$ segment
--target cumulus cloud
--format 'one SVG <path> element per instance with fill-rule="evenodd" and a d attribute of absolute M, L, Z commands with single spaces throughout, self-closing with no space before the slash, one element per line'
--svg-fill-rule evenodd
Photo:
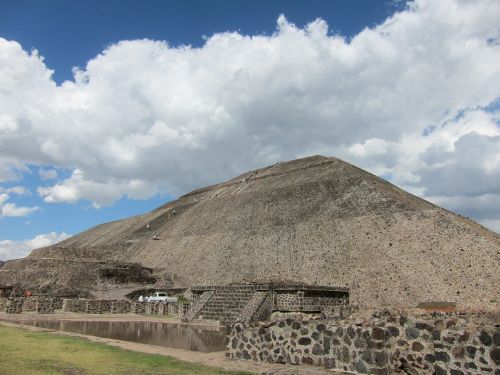
<path fill-rule="evenodd" d="M 165 42 L 146 40 L 123 41 L 112 45 L 81 68 L 74 69 L 74 79 L 57 87 L 37 50 L 27 52 L 15 41 L 0 40 L 0 179 L 28 162 L 73 170 L 70 177 L 39 188 L 38 192 L 46 202 L 75 202 L 80 199 L 92 200 L 96 206 L 111 203 L 120 197 L 145 198 L 162 190 L 174 195 L 233 176 L 243 170 L 301 156 L 319 153 L 343 157 L 421 195 L 451 197 L 496 195 L 500 177 L 499 164 L 498 112 L 488 106 L 500 96 L 500 32 L 498 26 L 500 7 L 499 1 L 417 0 L 376 27 L 365 29 L 350 40 L 330 33 L 325 21 L 318 19 L 300 29 L 281 15 L 274 35 L 243 35 L 237 32 L 220 33 L 209 37 L 201 48 L 171 47 Z"/>
<path fill-rule="evenodd" d="M 38 210 L 38 207 L 20 207 L 13 203 L 7 201 L 10 197 L 8 194 L 2 193 L 0 195 L 0 217 L 4 216 L 5 217 L 20 217 L 28 215 L 34 211 Z"/>
<path fill-rule="evenodd" d="M 132 179 L 115 181 L 113 178 L 107 178 L 100 181 L 94 181 L 86 179 L 83 171 L 76 169 L 71 176 L 62 183 L 47 187 L 39 187 L 37 190 L 40 196 L 44 197 L 44 201 L 51 203 L 56 203 L 67 202 L 72 203 L 84 198 L 93 201 L 95 206 L 99 207 L 100 204 L 110 204 L 119 196 L 126 195 L 130 198 L 135 199 L 141 199 L 149 197 L 155 189 L 145 181 Z"/>
<path fill-rule="evenodd" d="M 45 234 L 40 234 L 31 239 L 18 241 L 6 240 L 0 240 L 0 259 L 4 261 L 24 257 L 30 253 L 34 249 L 51 245 L 70 237 L 71 236 L 63 232 L 63 233 L 50 232 Z"/>

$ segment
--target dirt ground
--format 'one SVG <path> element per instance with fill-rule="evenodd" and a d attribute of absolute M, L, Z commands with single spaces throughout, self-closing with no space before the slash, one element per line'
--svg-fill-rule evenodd
<path fill-rule="evenodd" d="M 240 361 L 225 359 L 225 352 L 220 352 L 204 353 L 137 343 L 59 331 L 54 331 L 32 326 L 12 323 L 12 321 L 49 320 L 62 320 L 97 321 L 128 321 L 165 322 L 180 323 L 179 319 L 169 319 L 153 317 L 148 317 L 136 315 L 94 315 L 67 313 L 62 313 L 46 315 L 30 314 L 30 313 L 11 315 L 0 313 L 0 324 L 17 327 L 21 327 L 28 330 L 49 332 L 53 334 L 84 338 L 88 340 L 128 350 L 144 353 L 171 356 L 187 362 L 196 363 L 228 370 L 239 371 L 247 371 L 255 374 L 268 375 L 340 375 L 342 372 L 324 369 L 318 367 L 285 365 L 264 363 L 259 363 L 251 361 Z"/>

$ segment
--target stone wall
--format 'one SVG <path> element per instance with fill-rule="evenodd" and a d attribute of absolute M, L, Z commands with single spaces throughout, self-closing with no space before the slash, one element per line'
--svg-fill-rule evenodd
<path fill-rule="evenodd" d="M 170 303 L 171 304 L 167 304 L 167 314 L 170 315 L 179 315 L 179 306 L 176 302 L 176 304 Z"/>
<path fill-rule="evenodd" d="M 19 298 L 23 300 L 22 308 L 22 312 L 34 312 L 42 314 L 48 314 L 52 313 L 56 310 L 60 310 L 62 307 L 62 299 L 56 298 L 50 298 L 34 296 L 35 297 Z"/>
<path fill-rule="evenodd" d="M 64 299 L 63 302 L 63 308 L 62 306 L 63 311 L 67 312 L 80 313 L 87 313 L 87 300 L 85 299 Z"/>
<path fill-rule="evenodd" d="M 189 320 L 198 318 L 231 322 L 239 321 L 246 322 L 269 319 L 273 311 L 288 312 L 327 312 L 332 313 L 337 306 L 349 304 L 349 292 L 347 288 L 299 284 L 238 284 L 218 286 L 196 286 L 191 288 L 192 300 L 192 309 L 188 316 Z M 266 304 L 261 309 L 260 306 L 265 300 Z M 269 298 L 265 298 L 266 294 Z"/>
<path fill-rule="evenodd" d="M 346 304 L 347 299 L 333 293 L 317 291 L 285 291 L 283 292 L 279 291 L 274 293 L 274 299 L 273 310 L 278 311 L 301 312 L 321 312 L 328 308 L 332 308 L 341 304 Z"/>
<path fill-rule="evenodd" d="M 90 314 L 109 314 L 111 313 L 112 301 L 110 300 L 87 300 L 87 313 Z"/>
<path fill-rule="evenodd" d="M 102 300 L 80 299 L 64 299 L 63 311 L 70 312 L 92 314 L 120 314 L 129 313 L 133 311 L 133 303 L 129 301 L 125 300 Z"/>
<path fill-rule="evenodd" d="M 54 299 L 53 300 L 54 306 L 54 310 L 62 310 L 63 308 L 63 298 L 56 298 Z"/>
<path fill-rule="evenodd" d="M 145 314 L 148 315 L 167 315 L 167 304 L 160 302 L 148 302 L 144 304 L 146 305 L 145 309 Z"/>
<path fill-rule="evenodd" d="M 116 300 L 112 302 L 111 313 L 114 314 L 123 314 L 130 313 L 132 310 L 132 302 L 125 300 Z"/>
<path fill-rule="evenodd" d="M 193 306 L 189 303 L 180 303 L 179 305 L 178 303 L 177 312 L 178 316 L 182 319 L 187 319 L 189 314 L 191 310 L 191 306 Z"/>
<path fill-rule="evenodd" d="M 5 312 L 6 311 L 7 314 L 20 314 L 22 311 L 23 306 L 24 302 L 24 298 L 11 298 L 7 300 Z"/>
<path fill-rule="evenodd" d="M 33 312 L 45 314 L 48 313 L 52 313 L 56 310 L 62 310 L 63 300 L 59 298 L 50 298 L 34 296 L 26 298 L 25 297 L 9 298 L 0 298 L 0 312 L 13 313 Z"/>
<path fill-rule="evenodd" d="M 227 327 L 228 341 L 226 356 L 230 358 L 283 363 L 316 365 L 348 371 L 376 374 L 391 374 L 397 372 L 412 374 L 460 375 L 469 374 L 493 374 L 500 375 L 500 329 L 492 323 L 476 325 L 464 318 L 452 315 L 437 315 L 424 318 L 415 318 L 404 316 L 392 316 L 387 319 L 360 323 L 322 320 L 300 321 L 289 319 L 264 323 L 258 326 L 250 326 L 239 322 Z"/>
<path fill-rule="evenodd" d="M 144 314 L 146 309 L 146 305 L 145 303 L 141 303 L 135 302 L 132 306 L 132 312 L 135 314 Z"/>
<path fill-rule="evenodd" d="M 38 297 L 29 297 L 24 299 L 22 308 L 22 312 L 36 312 L 37 308 L 38 301 Z"/>
<path fill-rule="evenodd" d="M 54 313 L 54 311 L 59 305 L 58 301 L 57 299 L 47 298 L 38 298 L 36 304 L 36 312 L 39 314 L 50 314 Z"/>
<path fill-rule="evenodd" d="M 184 319 L 189 310 L 189 305 L 166 304 L 158 302 L 144 303 L 136 303 L 125 300 L 103 300 L 81 299 L 68 299 L 31 297 L 29 298 L 0 298 L 0 311 L 5 311 L 9 313 L 36 312 L 42 314 L 54 313 L 55 310 L 62 310 L 65 312 L 70 312 L 84 314 L 123 314 L 130 313 L 152 315 L 177 315 Z"/>

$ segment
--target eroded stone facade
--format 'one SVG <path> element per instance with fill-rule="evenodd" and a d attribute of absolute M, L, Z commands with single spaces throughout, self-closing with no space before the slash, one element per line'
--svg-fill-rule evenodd
<path fill-rule="evenodd" d="M 25 312 L 34 312 L 42 314 L 48 314 L 53 313 L 56 309 L 60 309 L 61 303 L 62 301 L 60 299 L 41 297 L 30 297 L 26 298 L 22 297 L 16 298 L 0 298 L 0 312 L 4 311 L 9 314 L 19 314 Z"/>
<path fill-rule="evenodd" d="M 285 312 L 327 313 L 330 315 L 338 311 L 335 307 L 348 305 L 349 299 L 349 290 L 345 288 L 299 284 L 236 284 L 223 286 L 197 286 L 191 288 L 192 302 L 192 309 L 188 315 L 188 319 L 200 318 L 230 322 L 233 321 L 249 322 L 269 319 L 274 311 Z"/>
<path fill-rule="evenodd" d="M 435 314 L 424 317 L 416 318 L 403 315 L 392 315 L 385 319 L 359 323 L 340 321 L 300 321 L 289 319 L 264 323 L 258 326 L 250 326 L 239 322 L 227 327 L 228 339 L 226 355 L 230 358 L 282 363 L 315 365 L 361 373 L 380 374 L 390 374 L 400 372 L 411 374 L 461 375 L 470 374 L 499 374 L 500 362 L 500 330 L 494 323 L 474 325 L 466 317 L 450 314 Z"/>

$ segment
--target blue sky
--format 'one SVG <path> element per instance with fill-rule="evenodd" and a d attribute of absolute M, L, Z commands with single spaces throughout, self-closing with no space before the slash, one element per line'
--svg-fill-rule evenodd
<path fill-rule="evenodd" d="M 249 35 L 275 32 L 278 15 L 284 14 L 298 26 L 302 26 L 320 17 L 332 25 L 332 31 L 349 37 L 358 33 L 364 28 L 382 22 L 396 9 L 405 4 L 383 0 L 339 0 L 335 1 L 321 0 L 301 1 L 295 0 L 251 1 L 243 0 L 205 1 L 134 1 L 130 0 L 114 1 L 75 1 L 53 0 L 48 2 L 17 0 L 5 0 L 0 6 L 0 36 L 20 42 L 25 49 L 37 48 L 45 59 L 47 66 L 55 71 L 54 78 L 59 83 L 72 78 L 72 67 L 77 66 L 84 67 L 87 61 L 95 56 L 110 44 L 129 39 L 144 39 L 164 40 L 173 45 L 190 45 L 198 47 L 204 43 L 203 36 L 209 36 L 217 32 L 236 31 Z"/>
<path fill-rule="evenodd" d="M 0 8 L 0 36 L 20 43 L 25 50 L 37 49 L 44 58 L 47 67 L 54 71 L 53 79 L 59 84 L 73 78 L 72 68 L 76 66 L 84 68 L 88 60 L 94 57 L 109 45 L 123 40 L 144 39 L 163 40 L 174 46 L 189 45 L 196 47 L 203 45 L 205 36 L 224 31 L 239 31 L 245 34 L 270 34 L 275 32 L 278 15 L 285 14 L 300 27 L 320 17 L 335 27 L 334 32 L 350 37 L 365 28 L 381 22 L 395 9 L 395 5 L 387 1 L 362 0 L 356 1 L 290 1 L 95 1 L 76 2 L 59 0 L 47 1 L 2 1 Z M 89 201 L 84 200 L 73 204 L 45 204 L 36 193 L 36 188 L 47 182 L 39 178 L 38 171 L 44 166 L 28 165 L 30 172 L 20 172 L 21 179 L 3 184 L 7 188 L 20 185 L 28 187 L 31 194 L 11 197 L 8 201 L 25 206 L 38 206 L 39 210 L 27 217 L 1 218 L 0 239 L 20 240 L 51 231 L 74 234 L 99 223 L 145 212 L 154 208 L 173 198 L 167 194 L 158 194 L 148 200 L 134 200 L 123 198 L 113 204 L 96 210 Z M 68 176 L 68 170 L 58 168 L 58 178 Z"/>
<path fill-rule="evenodd" d="M 232 177 L 243 171 L 280 161 L 313 154 L 340 157 L 387 179 L 409 191 L 500 231 L 500 181 L 499 78 L 499 5 L 493 0 L 485 0 L 466 5 L 454 0 L 409 2 L 384 0 L 306 1 L 7 1 L 0 2 L 0 134 L 0 259 L 24 255 L 30 249 L 77 233 L 96 224 L 146 212 L 187 191 Z"/>

